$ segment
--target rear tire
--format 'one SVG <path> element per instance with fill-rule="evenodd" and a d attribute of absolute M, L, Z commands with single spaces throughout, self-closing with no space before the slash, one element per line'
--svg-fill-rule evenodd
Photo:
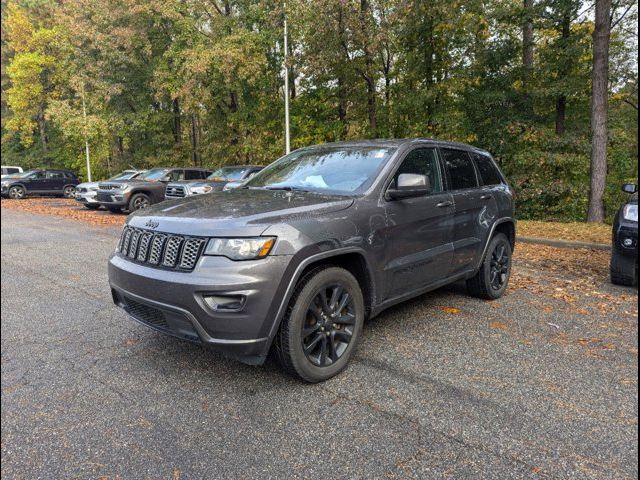
<path fill-rule="evenodd" d="M 72 185 L 68 185 L 63 188 L 63 197 L 68 199 L 75 198 L 75 187 Z"/>
<path fill-rule="evenodd" d="M 511 272 L 512 256 L 512 248 L 509 239 L 502 233 L 498 233 L 492 238 L 480 268 L 476 275 L 466 282 L 469 294 L 475 297 L 487 300 L 494 300 L 499 298 L 503 295 L 507 288 Z"/>
<path fill-rule="evenodd" d="M 152 204 L 151 203 L 149 196 L 143 193 L 137 193 L 139 194 L 134 194 L 131 198 L 129 202 L 128 207 L 129 212 L 133 212 L 147 207 Z"/>
<path fill-rule="evenodd" d="M 614 249 L 612 253 L 610 264 L 610 268 L 611 282 L 616 285 L 627 286 L 634 286 L 637 282 L 637 264 L 635 259 L 624 255 L 618 252 Z"/>
<path fill-rule="evenodd" d="M 286 372 L 307 382 L 314 383 L 326 380 L 338 374 L 346 367 L 356 348 L 363 326 L 365 314 L 364 300 L 359 283 L 351 273 L 342 268 L 324 266 L 312 270 L 299 281 L 290 302 L 275 339 L 274 349 L 280 364 Z"/>

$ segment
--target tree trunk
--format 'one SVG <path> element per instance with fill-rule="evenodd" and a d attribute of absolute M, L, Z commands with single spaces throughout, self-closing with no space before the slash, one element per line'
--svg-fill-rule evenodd
<path fill-rule="evenodd" d="M 532 10 L 534 6 L 534 0 L 524 0 L 524 15 L 525 15 L 523 27 L 523 65 L 527 71 L 533 68 L 534 58 L 534 29 L 532 16 L 533 16 Z"/>
<path fill-rule="evenodd" d="M 565 95 L 561 94 L 557 99 L 556 104 L 556 110 L 555 131 L 558 136 L 562 136 L 565 132 L 566 104 L 567 99 Z"/>
<path fill-rule="evenodd" d="M 191 161 L 194 166 L 198 166 L 200 162 L 199 147 L 199 122 L 198 117 L 196 113 L 191 113 L 191 126 L 190 130 L 191 150 Z"/>
<path fill-rule="evenodd" d="M 46 123 L 43 111 L 37 115 L 36 119 L 38 126 L 40 139 L 42 147 L 44 152 L 47 152 L 48 148 L 48 139 L 46 131 Z"/>
<path fill-rule="evenodd" d="M 533 73 L 534 57 L 534 35 L 533 14 L 534 0 L 524 0 L 524 19 L 522 36 L 523 50 L 522 58 L 523 68 L 523 78 L 522 80 L 524 92 L 524 106 L 528 115 L 533 115 L 533 102 L 530 90 L 530 79 Z"/>
<path fill-rule="evenodd" d="M 367 87 L 367 106 L 369 121 L 369 126 L 373 137 L 377 136 L 376 87 L 375 83 L 374 64 L 372 57 L 369 39 L 368 17 L 370 8 L 368 0 L 361 0 L 361 7 L 360 14 L 363 44 L 363 48 L 365 63 L 365 70 L 363 75 L 365 79 Z"/>
<path fill-rule="evenodd" d="M 588 214 L 587 218 L 589 222 L 604 222 L 605 214 L 603 200 L 607 171 L 607 141 L 608 137 L 607 122 L 608 96 L 609 51 L 611 20 L 611 6 L 612 0 L 596 0 L 595 27 L 593 34 L 592 102 L 591 111 L 591 124 L 592 142 L 590 188 Z"/>
<path fill-rule="evenodd" d="M 182 136 L 181 121 L 181 115 L 179 101 L 176 97 L 172 102 L 173 119 L 173 123 L 174 143 L 180 145 Z"/>
<path fill-rule="evenodd" d="M 571 59 L 567 54 L 569 40 L 571 29 L 571 11 L 567 8 L 562 17 L 561 48 L 563 53 L 560 60 L 559 71 L 559 79 L 562 81 L 566 79 L 570 71 L 571 65 Z M 567 99 L 565 94 L 561 92 L 556 101 L 556 115 L 555 130 L 557 135 L 561 136 L 565 133 L 566 115 L 566 107 Z"/>

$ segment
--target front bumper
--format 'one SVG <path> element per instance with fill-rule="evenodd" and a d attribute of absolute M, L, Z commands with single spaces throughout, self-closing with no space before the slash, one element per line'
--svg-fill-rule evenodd
<path fill-rule="evenodd" d="M 109 264 L 109 278 L 114 302 L 136 320 L 158 331 L 184 339 L 210 345 L 230 356 L 251 364 L 262 363 L 268 352 L 271 341 L 270 337 L 286 288 L 286 281 L 279 281 L 285 278 L 291 256 L 271 256 L 262 260 L 237 262 L 221 257 L 202 256 L 192 272 L 166 270 L 135 263 L 116 253 L 111 258 Z M 241 310 L 233 312 L 213 311 L 204 300 L 204 295 L 241 295 L 244 299 Z"/>
<path fill-rule="evenodd" d="M 131 194 L 128 192 L 124 192 L 120 190 L 111 190 L 107 191 L 99 190 L 96 195 L 96 202 L 102 205 L 116 207 L 126 207 L 128 203 Z"/>
<path fill-rule="evenodd" d="M 77 192 L 76 190 L 75 197 L 76 201 L 80 203 L 85 204 L 99 205 L 101 203 L 97 199 L 97 191 Z"/>
<path fill-rule="evenodd" d="M 627 223 L 616 225 L 614 228 L 614 236 L 613 240 L 614 248 L 620 253 L 637 258 L 638 254 L 638 223 L 625 222 Z"/>

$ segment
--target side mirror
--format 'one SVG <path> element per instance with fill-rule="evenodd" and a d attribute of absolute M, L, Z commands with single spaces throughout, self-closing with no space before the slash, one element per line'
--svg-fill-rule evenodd
<path fill-rule="evenodd" d="M 412 174 L 400 174 L 397 180 L 397 184 L 396 188 L 389 188 L 386 193 L 386 198 L 390 200 L 394 200 L 422 196 L 426 195 L 431 191 L 429 179 L 426 175 Z"/>
<path fill-rule="evenodd" d="M 638 185 L 634 184 L 624 184 L 622 188 L 623 191 L 627 193 L 632 194 L 636 193 L 638 190 Z"/>

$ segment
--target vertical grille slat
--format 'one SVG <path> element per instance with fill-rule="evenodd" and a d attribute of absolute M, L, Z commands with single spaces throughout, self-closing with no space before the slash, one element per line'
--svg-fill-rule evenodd
<path fill-rule="evenodd" d="M 204 240 L 199 238 L 190 238 L 185 241 L 180 259 L 180 267 L 184 269 L 189 269 L 189 270 L 194 268 L 200 255 L 202 247 L 204 244 Z"/>
<path fill-rule="evenodd" d="M 141 234 L 142 233 L 138 230 L 133 230 L 133 234 L 132 232 L 131 237 L 129 248 L 127 255 L 130 258 L 136 258 L 137 251 L 138 249 L 139 241 Z"/>
<path fill-rule="evenodd" d="M 162 265 L 168 267 L 175 267 L 180 253 L 180 249 L 182 245 L 183 241 L 183 237 L 177 236 L 170 236 L 167 240 Z"/>
<path fill-rule="evenodd" d="M 207 241 L 207 238 L 168 234 L 130 227 L 124 227 L 117 250 L 122 254 L 132 260 L 152 266 L 187 271 L 193 270 L 202 254 Z"/>

